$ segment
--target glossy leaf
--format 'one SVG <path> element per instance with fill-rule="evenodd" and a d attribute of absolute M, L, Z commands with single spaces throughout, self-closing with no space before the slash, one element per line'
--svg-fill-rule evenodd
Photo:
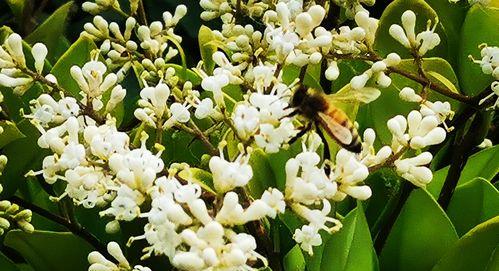
<path fill-rule="evenodd" d="M 476 271 L 489 270 L 497 270 L 499 259 L 497 252 L 497 248 L 499 243 L 499 216 L 497 216 L 475 227 L 463 236 L 442 258 L 435 266 L 432 270 L 435 271 L 465 271 L 472 270 Z"/>
<path fill-rule="evenodd" d="M 20 269 L 15 265 L 13 261 L 8 258 L 7 256 L 0 252 L 0 266 L 2 271 L 19 271 Z"/>
<path fill-rule="evenodd" d="M 26 135 L 26 137 L 20 138 L 10 143 L 4 147 L 2 151 L 8 158 L 7 166 L 6 166 L 0 179 L 4 189 L 2 196 L 6 197 L 14 194 L 18 187 L 23 184 L 26 180 L 25 174 L 30 170 L 36 170 L 40 168 L 42 159 L 48 154 L 47 150 L 40 148 L 37 143 L 39 132 L 32 124 L 27 121 L 17 123 L 18 127 L 22 133 Z"/>
<path fill-rule="evenodd" d="M 212 174 L 209 172 L 201 169 L 195 168 L 190 168 L 188 169 L 183 170 L 178 174 L 181 179 L 188 180 L 188 181 L 199 184 L 203 189 L 213 194 L 216 194 L 214 190 L 213 179 Z"/>
<path fill-rule="evenodd" d="M 299 246 L 295 245 L 284 257 L 283 262 L 285 271 L 304 271 L 305 269 L 305 259 L 301 250 Z"/>
<path fill-rule="evenodd" d="M 74 3 L 71 1 L 60 7 L 49 17 L 31 33 L 25 38 L 25 41 L 31 44 L 39 42 L 43 43 L 47 46 L 48 50 L 48 59 L 55 61 L 60 56 L 56 54 L 59 50 L 58 47 L 66 45 L 61 42 L 61 38 L 65 32 L 66 24 L 71 9 Z"/>
<path fill-rule="evenodd" d="M 476 177 L 484 178 L 490 181 L 499 171 L 499 144 L 493 147 L 485 149 L 471 156 L 465 166 L 461 174 L 458 185 L 460 185 L 472 180 Z M 448 166 L 435 172 L 431 183 L 427 187 L 428 191 L 435 197 L 437 197 L 445 181 L 449 167 Z"/>
<path fill-rule="evenodd" d="M 493 81 L 493 76 L 482 73 L 480 65 L 472 62 L 467 56 L 471 55 L 477 59 L 481 59 L 479 45 L 485 43 L 491 45 L 497 45 L 497 41 L 499 40 L 499 31 L 479 31 L 485 27 L 489 26 L 492 27 L 497 26 L 499 19 L 499 8 L 490 7 L 486 7 L 482 5 L 474 5 L 468 12 L 461 31 L 461 35 L 459 59 L 459 73 L 464 94 L 474 95 L 482 91 Z"/>
<path fill-rule="evenodd" d="M 82 67 L 86 62 L 90 61 L 90 51 L 97 48 L 94 42 L 88 38 L 84 37 L 80 37 L 60 58 L 51 70 L 51 74 L 53 74 L 58 80 L 59 85 L 63 88 L 68 91 L 71 96 L 76 97 L 80 97 L 80 90 L 77 84 L 73 79 L 70 74 L 70 68 L 75 65 Z"/>
<path fill-rule="evenodd" d="M 400 213 L 387 239 L 380 256 L 380 266 L 381 270 L 428 270 L 454 245 L 458 238 L 454 228 L 448 217 L 429 193 L 422 189 L 418 189 L 411 193 Z"/>
<path fill-rule="evenodd" d="M 352 210 L 342 221 L 343 225 L 342 229 L 338 232 L 333 234 L 324 246 L 324 251 L 322 256 L 321 271 L 348 270 L 378 270 L 378 263 L 368 226 L 361 203 L 359 203 L 356 209 Z"/>
<path fill-rule="evenodd" d="M 276 187 L 274 173 L 270 165 L 268 156 L 261 150 L 257 149 L 252 152 L 249 162 L 253 170 L 253 177 L 249 182 L 247 186 L 249 190 L 251 195 L 255 198 L 260 198 L 264 191 L 272 187 Z"/>
<path fill-rule="evenodd" d="M 86 271 L 88 267 L 87 256 L 93 249 L 88 243 L 71 233 L 40 231 L 36 231 L 30 234 L 18 230 L 14 230 L 7 233 L 4 241 L 5 245 L 17 251 L 26 261 L 32 265 L 35 271 L 65 271 L 69 270 L 80 271 Z"/>
<path fill-rule="evenodd" d="M 475 179 L 456 188 L 447 209 L 447 213 L 454 225 L 457 232 L 460 236 L 464 234 L 475 226 L 489 219 L 499 215 L 499 191 L 489 182 L 481 178 L 475 178 Z"/>
<path fill-rule="evenodd" d="M 215 62 L 214 62 L 212 57 L 213 53 L 217 51 L 217 47 L 212 43 L 210 42 L 214 40 L 214 35 L 212 34 L 211 29 L 203 25 L 202 25 L 199 30 L 198 38 L 200 51 L 202 60 L 203 60 L 203 64 L 207 72 L 211 74 L 212 73 L 214 68 L 215 68 Z"/>
<path fill-rule="evenodd" d="M 0 135 L 0 148 L 1 148 L 13 141 L 17 139 L 25 137 L 25 135 L 17 128 L 16 124 L 10 121 L 6 120 L 2 121 L 0 121 L 0 127 L 1 127 L 3 131 Z"/>

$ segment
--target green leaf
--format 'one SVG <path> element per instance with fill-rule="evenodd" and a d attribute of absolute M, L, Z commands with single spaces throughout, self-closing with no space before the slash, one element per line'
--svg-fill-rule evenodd
<path fill-rule="evenodd" d="M 0 148 L 3 148 L 4 146 L 17 139 L 25 137 L 25 135 L 17 128 L 16 124 L 12 122 L 7 120 L 2 120 L 4 121 L 0 121 L 0 126 L 3 130 L 3 131 L 0 135 Z"/>
<path fill-rule="evenodd" d="M 249 162 L 253 170 L 253 177 L 249 182 L 247 186 L 251 195 L 255 198 L 260 198 L 264 191 L 271 187 L 276 187 L 275 177 L 271 166 L 270 165 L 268 156 L 260 149 L 255 149 L 251 154 Z"/>
<path fill-rule="evenodd" d="M 352 210 L 342 221 L 343 225 L 342 229 L 338 232 L 332 235 L 324 246 L 324 250 L 322 258 L 321 271 L 348 270 L 378 270 L 378 263 L 368 226 L 361 203 L 359 202 L 356 209 Z"/>
<path fill-rule="evenodd" d="M 278 153 L 268 154 L 270 167 L 272 168 L 276 181 L 276 185 L 279 190 L 284 191 L 285 187 L 286 180 L 285 165 L 287 161 L 291 158 L 295 157 L 298 153 L 302 152 L 301 140 L 297 140 L 296 142 L 291 145 L 288 149 L 280 149 Z"/>
<path fill-rule="evenodd" d="M 285 256 L 283 260 L 284 268 L 285 271 L 304 271 L 305 269 L 305 259 L 301 250 L 299 246 L 295 245 Z"/>
<path fill-rule="evenodd" d="M 48 156 L 48 151 L 39 147 L 37 143 L 39 136 L 39 132 L 32 124 L 27 121 L 22 121 L 17 124 L 17 126 L 26 137 L 20 138 L 4 146 L 2 152 L 8 157 L 8 161 L 3 173 L 0 177 L 0 181 L 4 187 L 4 191 L 2 192 L 2 196 L 7 197 L 15 193 L 18 187 L 23 184 L 26 180 L 25 174 L 30 170 L 36 170 L 40 168 L 43 157 Z"/>
<path fill-rule="evenodd" d="M 185 69 L 181 66 L 177 64 L 170 63 L 166 63 L 165 67 L 173 67 L 175 70 L 175 74 L 180 77 L 183 81 L 190 81 L 193 85 L 197 85 L 201 84 L 201 78 L 195 73 L 191 70 L 189 69 Z"/>
<path fill-rule="evenodd" d="M 75 65 L 82 67 L 86 62 L 90 61 L 90 53 L 92 50 L 97 48 L 94 42 L 88 38 L 83 36 L 78 39 L 61 57 L 54 66 L 51 71 L 51 72 L 58 80 L 60 86 L 68 91 L 70 95 L 77 98 L 80 97 L 79 91 L 80 92 L 79 88 L 77 84 L 73 79 L 70 74 L 70 68 Z"/>
<path fill-rule="evenodd" d="M 203 189 L 213 194 L 216 194 L 213 183 L 213 178 L 211 173 L 207 171 L 201 169 L 195 168 L 191 168 L 180 171 L 179 174 L 178 172 L 179 177 L 185 180 L 187 180 L 191 182 L 199 184 Z"/>
<path fill-rule="evenodd" d="M 44 43 L 48 49 L 48 59 L 55 62 L 60 55 L 54 54 L 59 51 L 57 48 L 62 45 L 63 47 L 65 44 L 60 42 L 61 37 L 64 36 L 65 29 L 68 18 L 69 13 L 73 5 L 72 0 L 60 7 L 49 17 L 31 33 L 25 38 L 25 41 L 31 44 L 38 42 Z"/>
<path fill-rule="evenodd" d="M 16 20 L 20 20 L 22 19 L 24 15 L 24 11 L 26 6 L 26 0 L 6 0 L 6 1 L 15 17 L 18 19 Z"/>
<path fill-rule="evenodd" d="M 485 270 L 497 270 L 498 265 L 499 223 L 499 216 L 497 216 L 477 226 L 464 235 L 439 261 L 432 270 L 437 271 L 463 271 L 472 270 L 476 271 Z"/>
<path fill-rule="evenodd" d="M 462 27 L 459 54 L 459 73 L 464 93 L 468 95 L 474 95 L 480 92 L 490 85 L 494 79 L 491 75 L 487 75 L 482 72 L 480 65 L 472 62 L 468 57 L 470 55 L 477 59 L 481 59 L 479 45 L 487 42 L 490 45 L 497 45 L 499 38 L 499 31 L 479 31 L 485 26 L 496 27 L 499 20 L 499 8 L 487 7 L 480 5 L 474 5 L 468 12 L 464 23 Z"/>
<path fill-rule="evenodd" d="M 322 90 L 322 86 L 320 84 L 320 64 L 313 65 L 308 65 L 305 73 L 304 80 L 304 85 L 320 90 Z M 285 66 L 282 70 L 282 80 L 285 84 L 289 84 L 293 83 L 295 79 L 299 77 L 301 69 L 302 68 L 292 64 Z"/>
<path fill-rule="evenodd" d="M 86 271 L 88 265 L 87 256 L 93 249 L 88 243 L 71 233 L 40 231 L 36 231 L 30 234 L 18 230 L 14 230 L 7 233 L 4 241 L 5 245 L 17 251 L 29 263 L 33 266 L 35 271 L 65 271 L 69 270 L 80 271 Z"/>
<path fill-rule="evenodd" d="M 457 241 L 458 237 L 452 224 L 444 212 L 428 192 L 422 189 L 418 189 L 411 193 L 400 213 L 387 239 L 380 256 L 380 266 L 382 270 L 428 270 L 432 268 L 441 257 Z"/>
<path fill-rule="evenodd" d="M 211 29 L 206 26 L 202 25 L 199 30 L 198 39 L 200 51 L 201 56 L 205 70 L 210 74 L 212 73 L 215 67 L 215 63 L 213 60 L 213 53 L 217 51 L 217 47 L 211 42 L 216 39 L 213 34 Z"/>
<path fill-rule="evenodd" d="M 475 179 L 463 185 L 457 187 L 452 197 L 446 212 L 454 225 L 457 232 L 460 236 L 464 234 L 475 226 L 489 219 L 499 215 L 499 191 L 489 182 L 481 178 L 475 178 Z"/>
<path fill-rule="evenodd" d="M 458 185 L 460 185 L 472 180 L 477 177 L 480 177 L 490 181 L 499 171 L 499 144 L 481 151 L 471 156 L 464 167 L 459 180 Z M 427 189 L 434 197 L 438 196 L 442 188 L 450 166 L 448 166 L 435 172 L 434 173 L 432 181 L 427 187 Z"/>
<path fill-rule="evenodd" d="M 19 269 L 7 256 L 0 252 L 0 266 L 2 271 L 19 271 Z"/>
<path fill-rule="evenodd" d="M 416 15 L 416 25 L 415 29 L 416 33 L 426 30 L 428 20 L 432 20 L 432 27 L 436 21 L 437 13 L 432 8 L 432 7 L 422 0 L 395 0 L 386 7 L 379 21 L 379 25 L 376 36 L 374 47 L 381 55 L 386 55 L 392 52 L 396 52 L 403 58 L 411 58 L 410 51 L 394 39 L 389 33 L 389 29 L 392 24 L 397 24 L 401 25 L 401 15 L 407 10 L 412 10 Z M 426 56 L 440 56 L 446 58 L 449 54 L 447 48 L 447 43 L 445 39 L 445 34 L 442 25 L 438 24 L 436 31 L 441 36 L 441 43 L 435 48 L 427 53 Z"/>

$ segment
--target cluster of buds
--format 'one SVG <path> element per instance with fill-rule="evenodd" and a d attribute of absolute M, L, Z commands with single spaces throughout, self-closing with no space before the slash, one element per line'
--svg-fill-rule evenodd
<path fill-rule="evenodd" d="M 372 6 L 375 4 L 375 0 L 334 0 L 334 3 L 339 6 L 345 9 L 345 15 L 349 18 L 353 18 L 357 13 L 362 12 L 367 12 L 367 10 L 361 5 L 363 4 L 368 6 Z"/>
<path fill-rule="evenodd" d="M 359 75 L 353 77 L 350 82 L 350 86 L 355 90 L 361 91 L 362 89 L 366 87 L 367 82 L 372 79 L 376 88 L 386 88 L 390 86 L 392 81 L 390 77 L 385 74 L 389 67 L 395 66 L 399 64 L 401 60 L 400 56 L 395 53 L 391 53 L 384 59 L 376 62 L 372 64 L 371 68 L 367 70 L 363 73 Z"/>
<path fill-rule="evenodd" d="M 379 24 L 379 20 L 369 16 L 368 11 L 360 11 L 355 14 L 355 22 L 357 23 L 357 27 L 351 28 L 348 26 L 342 26 L 337 29 L 332 29 L 332 35 L 331 52 L 341 54 L 349 54 L 356 55 L 361 53 L 370 51 L 373 46 L 376 33 Z"/>
<path fill-rule="evenodd" d="M 20 210 L 20 207 L 18 205 L 6 200 L 2 200 L 4 201 L 0 201 L 0 235 L 4 235 L 4 232 L 11 228 L 11 223 L 14 223 L 17 227 L 25 232 L 30 233 L 34 231 L 34 226 L 30 223 L 32 218 L 32 212 L 28 209 Z"/>
<path fill-rule="evenodd" d="M 427 29 L 421 32 L 416 35 L 415 29 L 416 23 L 416 16 L 414 12 L 409 9 L 402 14 L 401 18 L 402 26 L 396 24 L 390 25 L 389 32 L 391 36 L 405 47 L 411 50 L 419 56 L 422 56 L 440 44 L 440 37 L 435 31 L 438 24 L 438 17 L 435 23 L 432 28 L 430 19 L 427 25 Z"/>
<path fill-rule="evenodd" d="M 208 21 L 229 14 L 236 13 L 240 13 L 240 16 L 261 17 L 265 11 L 269 8 L 270 4 L 268 1 L 243 1 L 237 2 L 233 0 L 200 0 L 199 3 L 204 10 L 201 14 L 201 19 Z"/>
<path fill-rule="evenodd" d="M 114 22 L 108 23 L 102 16 L 95 16 L 92 23 L 87 23 L 83 26 L 85 30 L 80 35 L 88 37 L 95 41 L 102 41 L 100 48 L 101 53 L 107 56 L 106 63 L 107 64 L 112 67 L 119 67 L 119 71 L 117 73 L 118 77 L 118 81 L 122 81 L 126 72 L 127 72 L 131 65 L 132 56 L 137 53 L 138 44 L 130 38 L 132 38 L 133 31 L 136 25 L 136 21 L 133 17 L 129 17 L 126 21 L 124 31 L 122 32 L 118 24 Z"/>
<path fill-rule="evenodd" d="M 119 245 L 115 242 L 109 242 L 107 245 L 107 249 L 108 253 L 112 256 L 117 263 L 114 262 L 105 258 L 100 252 L 96 251 L 91 252 L 88 256 L 88 261 L 90 265 L 88 270 L 91 271 L 151 271 L 150 268 L 137 265 L 132 268 L 130 264 L 124 255 Z"/>
<path fill-rule="evenodd" d="M 103 63 L 97 60 L 93 60 L 88 62 L 81 68 L 77 66 L 74 66 L 70 68 L 71 75 L 78 85 L 81 90 L 80 94 L 83 96 L 81 103 L 86 105 L 96 111 L 99 111 L 104 108 L 104 104 L 102 100 L 103 94 L 108 91 L 111 92 L 109 101 L 106 103 L 105 113 L 110 113 L 114 108 L 118 104 L 123 100 L 126 94 L 126 90 L 121 87 L 121 85 L 117 84 L 118 80 L 117 74 L 109 73 L 106 76 L 107 66 Z"/>
<path fill-rule="evenodd" d="M 95 2 L 91 2 L 87 1 L 82 4 L 82 8 L 84 11 L 94 15 L 98 14 L 109 9 L 113 9 L 120 10 L 121 12 L 120 5 L 120 4 L 118 0 L 95 0 Z"/>
<path fill-rule="evenodd" d="M 14 89 L 14 93 L 21 95 L 25 93 L 33 84 L 35 79 L 32 77 L 37 75 L 42 76 L 46 56 L 48 52 L 46 46 L 41 43 L 37 43 L 32 47 L 31 51 L 34 61 L 34 71 L 31 71 L 26 65 L 26 61 L 23 49 L 23 42 L 21 37 L 18 34 L 14 33 L 7 37 L 4 43 L 0 48 L 0 85 Z M 46 78 L 52 82 L 56 82 L 55 77 L 49 74 Z"/>

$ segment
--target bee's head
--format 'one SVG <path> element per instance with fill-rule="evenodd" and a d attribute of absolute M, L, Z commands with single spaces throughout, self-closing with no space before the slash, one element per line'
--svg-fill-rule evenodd
<path fill-rule="evenodd" d="M 300 107 L 302 103 L 303 103 L 307 96 L 307 90 L 305 87 L 301 86 L 295 91 L 291 100 L 290 105 L 293 107 Z"/>

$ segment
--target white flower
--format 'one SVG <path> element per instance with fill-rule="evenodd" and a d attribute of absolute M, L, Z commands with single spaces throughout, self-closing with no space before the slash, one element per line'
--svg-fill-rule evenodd
<path fill-rule="evenodd" d="M 40 74 L 42 73 L 45 61 L 48 51 L 46 46 L 42 43 L 36 43 L 32 48 L 31 52 L 35 61 L 34 65 L 37 72 Z"/>
<path fill-rule="evenodd" d="M 140 209 L 139 205 L 144 201 L 143 196 L 137 191 L 132 189 L 125 185 L 121 185 L 117 192 L 117 197 L 111 202 L 111 206 L 105 210 L 98 213 L 102 216 L 113 216 L 117 220 L 131 221 L 137 217 L 138 217 L 140 213 Z"/>
<path fill-rule="evenodd" d="M 405 47 L 417 51 L 420 56 L 424 55 L 430 50 L 434 48 L 440 44 L 440 39 L 439 35 L 435 31 L 436 27 L 438 24 L 438 17 L 432 29 L 430 27 L 431 22 L 429 22 L 426 30 L 415 35 L 416 17 L 414 12 L 410 10 L 406 10 L 401 16 L 402 26 L 396 24 L 392 24 L 389 29 L 390 35 Z"/>
<path fill-rule="evenodd" d="M 430 163 L 433 157 L 430 152 L 424 152 L 419 155 L 415 157 L 403 159 L 395 161 L 396 170 L 399 175 L 412 183 L 416 186 L 420 187 L 424 187 L 431 181 L 433 176 L 431 170 L 424 166 Z"/>
<path fill-rule="evenodd" d="M 237 187 L 245 186 L 253 176 L 252 168 L 248 163 L 249 159 L 249 155 L 241 154 L 232 162 L 225 160 L 221 150 L 220 156 L 214 156 L 210 159 L 209 166 L 211 173 L 212 171 L 214 185 L 217 192 L 223 193 L 231 190 Z"/>
<path fill-rule="evenodd" d="M 306 225 L 305 225 L 300 229 L 296 229 L 294 234 L 293 237 L 296 242 L 300 244 L 300 247 L 310 255 L 313 255 L 313 247 L 315 246 L 319 246 L 323 243 L 321 237 L 316 228 Z"/>
<path fill-rule="evenodd" d="M 404 87 L 399 93 L 399 97 L 403 100 L 410 102 L 420 102 L 423 100 L 422 97 L 415 93 L 414 89 L 413 89 L 409 87 Z"/>
<path fill-rule="evenodd" d="M 269 217 L 274 218 L 276 217 L 277 213 L 284 213 L 286 205 L 284 199 L 284 195 L 279 190 L 275 188 L 273 188 L 266 190 L 262 195 L 261 200 L 265 202 L 270 208 L 271 206 L 271 211 L 268 215 Z"/>
<path fill-rule="evenodd" d="M 204 98 L 206 99 L 201 100 L 197 106 L 195 112 L 195 117 L 198 119 L 203 119 L 212 115 L 215 113 L 215 110 L 213 106 L 213 102 L 212 99 L 208 98 Z"/>
<path fill-rule="evenodd" d="M 258 127 L 259 121 L 259 114 L 258 110 L 254 107 L 246 104 L 238 104 L 235 108 L 233 113 L 232 118 L 236 131 L 241 138 L 246 139 L 252 136 Z"/>

